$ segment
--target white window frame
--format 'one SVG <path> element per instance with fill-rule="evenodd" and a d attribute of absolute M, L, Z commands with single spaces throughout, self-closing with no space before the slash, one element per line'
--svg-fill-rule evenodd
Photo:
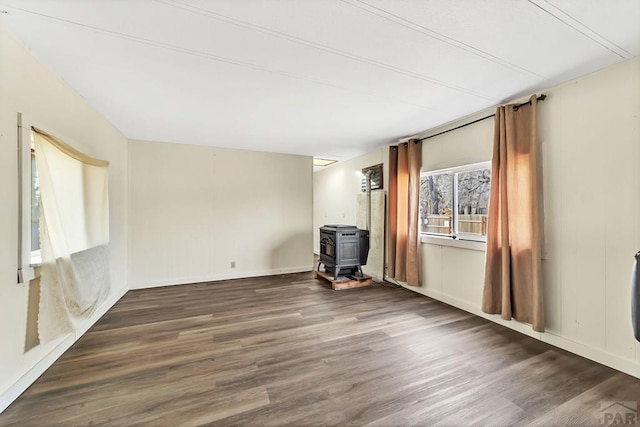
<path fill-rule="evenodd" d="M 17 142 L 18 184 L 18 255 L 17 282 L 28 284 L 35 276 L 34 267 L 32 263 L 31 244 L 31 131 L 30 126 L 25 126 L 22 114 L 17 112 Z"/>
<path fill-rule="evenodd" d="M 486 242 L 486 236 L 468 233 L 459 233 L 458 228 L 458 174 L 479 169 L 491 169 L 491 161 L 487 161 L 470 164 L 443 169 L 425 171 L 421 172 L 421 177 L 446 173 L 450 173 L 453 175 L 452 216 L 452 234 L 448 235 L 442 234 L 421 232 L 421 241 L 424 243 L 441 244 L 452 246 L 467 247 L 471 249 L 484 249 Z M 447 242 L 457 242 L 456 244 L 444 243 Z"/>
<path fill-rule="evenodd" d="M 31 151 L 33 142 L 32 129 L 36 125 L 31 118 L 21 113 L 17 113 L 17 141 L 18 183 L 18 259 L 17 282 L 21 284 L 27 284 L 37 276 L 36 268 L 40 266 L 41 262 L 41 250 L 31 251 L 31 218 L 32 182 L 31 171 L 32 153 Z"/>

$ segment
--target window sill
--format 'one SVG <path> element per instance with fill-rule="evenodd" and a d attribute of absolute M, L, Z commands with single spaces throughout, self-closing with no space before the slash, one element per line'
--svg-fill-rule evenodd
<path fill-rule="evenodd" d="M 33 258 L 32 258 L 30 263 L 30 267 L 35 268 L 40 267 L 42 263 L 42 261 L 40 257 L 35 257 Z"/>
<path fill-rule="evenodd" d="M 455 247 L 464 249 L 482 251 L 486 251 L 486 243 L 479 241 L 453 239 L 449 237 L 443 237 L 427 235 L 421 235 L 421 243 L 434 245 Z"/>
<path fill-rule="evenodd" d="M 41 260 L 38 256 L 38 258 L 33 258 L 29 266 L 19 270 L 18 284 L 28 284 L 32 281 L 40 278 L 41 272 Z"/>
<path fill-rule="evenodd" d="M 36 274 L 35 270 L 32 266 L 28 266 L 18 270 L 17 283 L 20 284 L 27 285 L 33 280 L 36 278 Z"/>

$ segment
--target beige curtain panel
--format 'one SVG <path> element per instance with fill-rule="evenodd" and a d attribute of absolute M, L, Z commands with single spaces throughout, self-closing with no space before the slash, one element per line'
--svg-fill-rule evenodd
<path fill-rule="evenodd" d="M 420 172 L 422 157 L 422 141 L 411 141 L 410 142 L 390 147 L 389 210 L 390 237 L 389 246 L 388 274 L 398 280 L 413 286 L 421 286 L 421 265 L 419 223 L 419 208 Z"/>
<path fill-rule="evenodd" d="M 388 201 L 389 205 L 388 210 L 389 234 L 387 268 L 387 274 L 391 277 L 395 277 L 396 244 L 397 236 L 397 177 L 398 155 L 398 146 L 391 146 L 389 149 L 389 176 Z"/>
<path fill-rule="evenodd" d="M 90 316 L 108 295 L 110 290 L 108 245 L 109 241 L 108 163 L 84 155 L 56 138 L 33 128 L 36 164 L 40 185 L 41 203 L 40 234 L 42 257 L 41 280 L 41 293 L 38 320 L 38 331 L 41 344 L 45 343 L 62 334 L 71 332 Z"/>
<path fill-rule="evenodd" d="M 541 269 L 542 216 L 539 153 L 536 128 L 537 124 L 536 113 L 537 100 L 535 94 L 528 103 L 515 108 L 511 105 L 499 107 L 496 112 L 493 149 L 491 187 L 488 222 L 486 264 L 482 308 L 485 313 L 498 314 L 505 320 L 514 319 L 531 324 L 535 331 L 544 332 L 544 314 Z"/>

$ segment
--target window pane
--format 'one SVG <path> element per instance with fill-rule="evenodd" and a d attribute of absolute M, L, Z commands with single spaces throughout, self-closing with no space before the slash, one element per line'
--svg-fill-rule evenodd
<path fill-rule="evenodd" d="M 39 224 L 40 220 L 40 193 L 39 182 L 34 154 L 32 151 L 31 160 L 31 251 L 36 251 L 40 249 L 40 228 Z"/>
<path fill-rule="evenodd" d="M 453 173 L 448 172 L 446 173 L 427 175 L 421 177 L 420 212 L 420 218 L 421 232 L 426 233 L 448 235 L 452 235 L 453 191 Z"/>
<path fill-rule="evenodd" d="M 486 235 L 487 218 L 490 189 L 491 173 L 489 168 L 458 173 L 458 233 L 474 234 L 482 236 Z"/>
<path fill-rule="evenodd" d="M 365 168 L 362 169 L 361 188 L 362 192 L 366 191 L 366 179 L 367 173 L 370 173 L 371 181 L 371 190 L 383 189 L 383 165 L 381 164 L 376 165 Z"/>

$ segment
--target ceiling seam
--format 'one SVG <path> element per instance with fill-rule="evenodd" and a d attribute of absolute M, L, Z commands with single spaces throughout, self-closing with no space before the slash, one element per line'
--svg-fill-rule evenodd
<path fill-rule="evenodd" d="M 438 109 L 417 103 L 411 102 L 401 99 L 364 91 L 347 88 L 328 82 L 311 77 L 304 76 L 269 68 L 248 62 L 236 60 L 209 53 L 164 43 L 141 37 L 101 28 L 78 22 L 8 5 L 0 4 L 4 7 L 40 17 L 44 19 L 61 22 L 106 35 L 142 44 L 202 58 L 237 66 L 245 67 L 255 70 L 303 81 L 312 82 L 317 84 L 334 88 L 347 92 L 351 92 L 368 97 L 378 98 L 416 107 L 426 110 L 437 112 L 455 113 L 452 111 Z"/>
<path fill-rule="evenodd" d="M 438 79 L 410 71 L 379 61 L 373 59 L 355 55 L 332 47 L 308 40 L 275 30 L 257 25 L 202 8 L 190 5 L 178 0 L 154 0 L 156 2 L 220 21 L 289 41 L 318 49 L 356 61 L 379 67 L 399 74 L 418 79 L 431 83 L 491 101 L 496 101 L 496 97 L 484 94 L 458 86 L 454 84 L 445 82 Z"/>
<path fill-rule="evenodd" d="M 447 36 L 424 26 L 383 9 L 370 4 L 362 0 L 339 0 L 342 2 L 369 13 L 426 36 L 440 41 L 454 47 L 473 54 L 494 63 L 537 78 L 548 79 L 548 77 L 525 68 L 464 42 Z"/>
<path fill-rule="evenodd" d="M 562 23 L 596 43 L 620 57 L 624 59 L 631 59 L 634 55 L 589 27 L 560 8 L 544 0 L 527 0 L 527 1 Z M 560 14 L 564 15 L 564 18 L 553 12 L 549 9 L 554 9 L 560 12 Z M 570 22 L 566 22 L 569 20 L 573 21 L 575 25 Z M 585 29 L 578 28 L 579 26 Z"/>

